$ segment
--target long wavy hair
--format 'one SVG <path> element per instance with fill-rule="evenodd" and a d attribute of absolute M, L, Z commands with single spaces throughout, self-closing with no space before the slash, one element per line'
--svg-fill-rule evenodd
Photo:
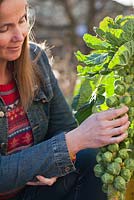
<path fill-rule="evenodd" d="M 39 87 L 40 82 L 39 79 L 39 75 L 36 68 L 36 62 L 31 60 L 30 54 L 29 41 L 29 34 L 28 34 L 24 41 L 22 48 L 22 51 L 20 56 L 17 60 L 9 62 L 8 61 L 8 66 L 13 66 L 13 74 L 16 81 L 20 96 L 20 103 L 26 111 L 31 104 L 36 93 Z M 3 1 L 4 3 L 4 0 L 0 0 L 0 5 Z"/>

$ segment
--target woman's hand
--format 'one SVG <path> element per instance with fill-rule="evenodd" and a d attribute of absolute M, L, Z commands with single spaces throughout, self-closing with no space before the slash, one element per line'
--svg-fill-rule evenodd
<path fill-rule="evenodd" d="M 38 175 L 37 177 L 36 175 L 37 181 L 30 181 L 26 184 L 28 185 L 35 186 L 42 185 L 46 185 L 51 186 L 56 182 L 57 178 L 58 177 L 47 178 L 43 176 Z"/>
<path fill-rule="evenodd" d="M 118 143 L 125 139 L 127 136 L 126 130 L 128 129 L 130 123 L 128 120 L 128 114 L 127 116 L 128 107 L 124 106 L 122 108 L 116 109 L 109 109 L 109 110 L 98 113 L 93 114 L 84 121 L 80 126 L 66 134 L 66 139 L 69 151 L 75 154 L 76 153 L 81 150 L 87 148 L 96 148 L 104 146 L 110 144 L 114 143 Z"/>

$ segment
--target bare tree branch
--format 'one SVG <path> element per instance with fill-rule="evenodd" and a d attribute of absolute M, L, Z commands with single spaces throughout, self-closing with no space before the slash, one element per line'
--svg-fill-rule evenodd
<path fill-rule="evenodd" d="M 66 16 L 67 16 L 70 22 L 71 36 L 71 40 L 73 45 L 75 46 L 76 44 L 76 36 L 77 38 L 75 31 L 77 23 L 77 20 L 76 22 L 75 17 L 72 10 L 72 5 L 70 1 L 68 0 L 54 0 L 56 1 L 60 3 L 61 3 L 64 8 Z"/>

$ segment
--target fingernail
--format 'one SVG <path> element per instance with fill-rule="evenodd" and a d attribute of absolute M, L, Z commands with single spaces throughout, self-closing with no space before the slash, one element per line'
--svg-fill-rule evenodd
<path fill-rule="evenodd" d="M 39 178 L 42 176 L 38 175 L 35 177 Z"/>

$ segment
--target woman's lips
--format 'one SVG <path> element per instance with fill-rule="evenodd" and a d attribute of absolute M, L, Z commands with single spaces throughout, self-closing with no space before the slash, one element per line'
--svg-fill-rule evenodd
<path fill-rule="evenodd" d="M 20 50 L 21 46 L 16 46 L 18 47 L 8 47 L 9 50 L 14 50 L 15 51 Z"/>

